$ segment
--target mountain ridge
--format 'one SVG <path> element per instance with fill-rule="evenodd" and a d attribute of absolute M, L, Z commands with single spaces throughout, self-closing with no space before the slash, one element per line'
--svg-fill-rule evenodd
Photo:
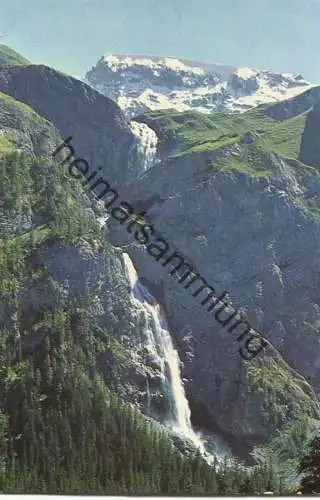
<path fill-rule="evenodd" d="M 263 103 L 274 102 L 292 97 L 313 86 L 303 78 L 301 74 L 293 73 L 277 73 L 272 71 L 242 67 L 238 68 L 230 66 L 172 57 L 117 54 L 106 54 L 86 73 L 85 81 L 108 97 L 116 101 L 126 114 L 130 117 L 146 111 L 172 108 L 178 111 L 196 110 L 205 113 L 211 113 L 217 111 L 242 111 Z"/>

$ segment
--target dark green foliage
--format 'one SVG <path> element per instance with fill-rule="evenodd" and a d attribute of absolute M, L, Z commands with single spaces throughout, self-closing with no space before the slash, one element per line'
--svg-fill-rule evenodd
<path fill-rule="evenodd" d="M 81 205 L 84 195 L 79 183 L 70 178 L 64 168 L 49 160 L 36 160 L 21 152 L 15 151 L 0 157 L 0 216 L 6 216 L 10 219 L 25 215 L 31 210 L 45 221 L 45 226 L 38 226 L 37 230 L 47 227 L 51 237 L 55 237 L 74 244 L 82 237 L 90 238 L 99 236 L 99 232 L 93 221 L 89 221 Z M 16 223 L 14 233 L 20 237 L 22 228 Z M 27 233 L 23 238 L 27 240 Z"/>
<path fill-rule="evenodd" d="M 308 455 L 303 456 L 300 462 L 299 472 L 305 474 L 301 481 L 300 489 L 303 494 L 311 495 L 320 493 L 320 437 L 315 437 L 312 441 L 310 447 L 310 451 Z"/>
<path fill-rule="evenodd" d="M 7 211 L 14 211 L 20 213 L 30 209 L 31 199 L 31 188 L 30 165 L 30 160 L 24 155 L 18 152 L 14 152 L 1 159 L 0 180 L 0 207 Z"/>
<path fill-rule="evenodd" d="M 81 202 L 84 196 L 76 182 L 72 182 L 66 172 L 58 166 L 51 162 L 31 158 L 22 152 L 16 151 L 0 156 L 0 298 L 12 301 L 14 298 L 12 294 L 17 293 L 29 271 L 27 261 L 34 251 L 47 241 L 60 240 L 73 245 L 83 238 L 91 242 L 101 237 L 98 226 L 85 215 Z M 30 225 L 31 214 L 35 215 L 40 223 Z"/>

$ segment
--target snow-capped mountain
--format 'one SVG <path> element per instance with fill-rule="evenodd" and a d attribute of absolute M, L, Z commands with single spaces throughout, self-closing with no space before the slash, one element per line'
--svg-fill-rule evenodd
<path fill-rule="evenodd" d="M 85 81 L 102 93 L 117 102 L 130 118 L 144 111 L 173 108 L 179 111 L 194 110 L 206 113 L 218 111 L 243 111 L 258 104 L 286 99 L 302 92 L 312 86 L 301 75 L 288 73 L 275 73 L 270 71 L 245 68 L 238 68 L 216 64 L 207 64 L 199 62 L 167 57 L 128 55 L 113 55 L 109 54 L 101 58 L 98 62 L 86 75 Z"/>

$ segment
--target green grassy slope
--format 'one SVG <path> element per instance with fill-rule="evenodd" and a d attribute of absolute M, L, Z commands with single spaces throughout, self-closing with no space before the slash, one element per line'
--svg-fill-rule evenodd
<path fill-rule="evenodd" d="M 221 170 L 235 172 L 258 178 L 264 177 L 269 178 L 279 173 L 279 165 L 270 154 L 275 154 L 286 160 L 287 168 L 291 167 L 305 193 L 293 200 L 293 204 L 302 208 L 314 219 L 320 219 L 320 195 L 316 192 L 310 195 L 309 186 L 320 181 L 320 172 L 316 168 L 304 164 L 298 159 L 300 150 L 302 135 L 309 110 L 281 121 L 270 116 L 266 111 L 272 106 L 264 104 L 244 113 L 216 113 L 209 115 L 191 111 L 180 113 L 174 110 L 164 110 L 151 112 L 144 114 L 146 122 L 156 131 L 160 138 L 160 146 L 171 150 L 178 143 L 180 151 L 171 154 L 168 161 L 174 161 L 182 157 L 199 153 L 209 153 L 215 151 L 216 155 L 208 172 L 209 176 Z M 232 145 L 236 145 L 234 154 L 226 154 Z"/>
<path fill-rule="evenodd" d="M 0 45 L 0 68 L 5 68 L 13 66 L 22 65 L 27 65 L 31 64 L 31 62 L 9 47 L 5 45 L 1 44 Z"/>
<path fill-rule="evenodd" d="M 211 151 L 240 140 L 244 136 L 249 133 L 254 133 L 257 137 L 256 144 L 267 151 L 272 151 L 289 158 L 297 158 L 300 146 L 301 136 L 306 118 L 307 112 L 280 123 L 264 113 L 265 105 L 243 113 L 217 113 L 210 115 L 205 115 L 195 111 L 191 111 L 180 113 L 173 110 L 158 111 L 150 112 L 145 115 L 156 131 L 160 130 L 165 139 L 174 139 L 182 145 L 182 154 L 200 151 Z"/>
<path fill-rule="evenodd" d="M 265 132 L 261 137 L 258 142 L 265 150 L 275 152 L 287 158 L 298 158 L 300 147 L 302 134 L 305 124 L 307 112 L 305 112 L 295 117 L 274 125 L 272 129 Z"/>

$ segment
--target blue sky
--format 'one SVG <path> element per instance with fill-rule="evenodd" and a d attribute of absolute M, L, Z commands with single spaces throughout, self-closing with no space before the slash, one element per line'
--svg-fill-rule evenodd
<path fill-rule="evenodd" d="M 302 73 L 305 78 L 315 83 L 320 83 L 319 51 L 320 47 L 320 0 L 0 0 L 0 31 L 6 34 L 0 41 L 15 49 L 36 63 L 43 63 L 80 77 L 105 53 L 148 53 L 158 55 L 168 55 L 212 62 L 269 69 L 276 71 Z"/>

